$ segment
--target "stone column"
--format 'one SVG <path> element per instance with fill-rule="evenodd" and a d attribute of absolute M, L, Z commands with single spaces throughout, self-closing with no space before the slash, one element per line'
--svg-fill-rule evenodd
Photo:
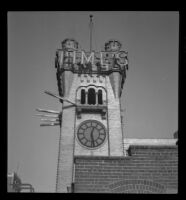
<path fill-rule="evenodd" d="M 88 93 L 89 92 L 85 91 L 85 104 L 88 104 Z"/>
<path fill-rule="evenodd" d="M 98 105 L 98 92 L 97 91 L 95 92 L 96 98 L 95 96 L 96 100 L 95 105 Z"/>

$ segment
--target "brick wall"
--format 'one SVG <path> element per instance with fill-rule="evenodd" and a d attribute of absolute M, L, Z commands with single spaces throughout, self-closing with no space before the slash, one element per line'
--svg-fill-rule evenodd
<path fill-rule="evenodd" d="M 129 156 L 125 157 L 101 157 L 79 156 L 75 156 L 75 192 L 108 193 L 177 193 L 178 175 L 177 168 L 178 162 L 178 151 L 177 146 L 141 146 L 131 145 L 129 149 Z"/>

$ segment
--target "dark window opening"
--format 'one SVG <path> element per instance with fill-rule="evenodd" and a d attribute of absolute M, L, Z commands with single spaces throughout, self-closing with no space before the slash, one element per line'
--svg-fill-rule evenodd
<path fill-rule="evenodd" d="M 83 88 L 81 91 L 81 104 L 85 104 L 85 90 Z"/>
<path fill-rule="evenodd" d="M 102 95 L 102 90 L 98 90 L 98 104 L 103 104 Z"/>
<path fill-rule="evenodd" d="M 88 104 L 92 104 L 95 105 L 96 103 L 96 97 L 95 90 L 92 88 L 91 87 L 88 91 Z"/>

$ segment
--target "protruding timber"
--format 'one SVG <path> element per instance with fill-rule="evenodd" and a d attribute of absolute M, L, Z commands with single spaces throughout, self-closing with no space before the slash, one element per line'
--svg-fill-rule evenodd
<path fill-rule="evenodd" d="M 59 118 L 59 115 L 48 115 L 40 114 L 36 114 L 36 116 L 45 117 L 58 118 Z"/>
<path fill-rule="evenodd" d="M 40 126 L 59 126 L 61 124 L 59 123 L 42 123 L 44 124 L 40 124 Z"/>
<path fill-rule="evenodd" d="M 72 104 L 76 106 L 77 105 L 73 102 L 69 100 L 64 98 L 52 93 L 53 92 L 48 91 L 44 91 L 45 93 L 56 98 L 60 100 L 65 101 Z"/>
<path fill-rule="evenodd" d="M 59 120 L 59 118 L 55 119 L 41 119 L 41 121 L 45 121 L 54 122 L 58 122 Z"/>
<path fill-rule="evenodd" d="M 41 112 L 51 113 L 56 114 L 60 114 L 60 112 L 58 111 L 48 110 L 44 109 L 36 108 L 36 111 Z"/>
<path fill-rule="evenodd" d="M 46 118 L 40 120 L 42 121 L 44 121 L 47 123 L 43 123 L 39 125 L 42 126 L 54 126 L 61 125 L 61 112 L 50 110 L 41 109 L 37 108 L 36 110 L 40 112 L 43 112 L 56 114 L 58 115 L 49 115 L 37 114 L 37 116 L 47 117 L 51 117 L 50 118 Z"/>

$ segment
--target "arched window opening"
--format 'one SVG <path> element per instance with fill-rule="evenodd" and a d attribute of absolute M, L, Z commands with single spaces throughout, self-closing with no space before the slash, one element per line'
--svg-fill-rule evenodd
<path fill-rule="evenodd" d="M 98 90 L 98 104 L 103 104 L 102 94 L 102 90 Z"/>
<path fill-rule="evenodd" d="M 88 104 L 90 104 L 91 106 L 91 104 L 95 105 L 96 103 L 96 97 L 95 90 L 92 88 L 91 87 L 88 91 Z"/>
<path fill-rule="evenodd" d="M 81 104 L 85 104 L 85 90 L 83 88 L 81 91 Z"/>

